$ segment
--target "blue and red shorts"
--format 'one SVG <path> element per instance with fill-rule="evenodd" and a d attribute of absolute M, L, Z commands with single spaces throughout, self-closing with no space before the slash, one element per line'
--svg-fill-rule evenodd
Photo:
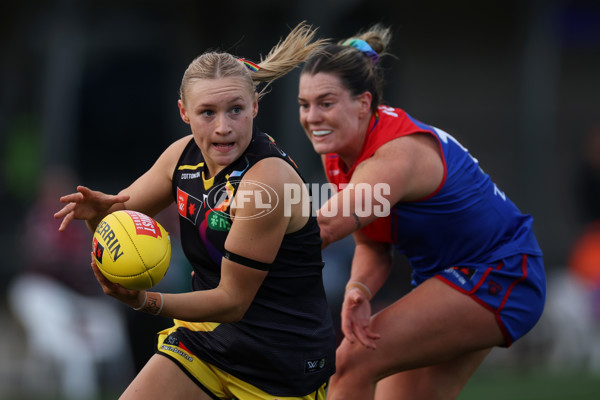
<path fill-rule="evenodd" d="M 544 308 L 546 293 L 546 280 L 542 256 L 523 255 L 505 257 L 504 259 L 489 265 L 460 265 L 446 269 L 434 276 L 460 292 L 469 296 L 486 308 L 493 312 L 506 340 L 505 346 L 508 347 L 532 329 L 541 316 Z"/>

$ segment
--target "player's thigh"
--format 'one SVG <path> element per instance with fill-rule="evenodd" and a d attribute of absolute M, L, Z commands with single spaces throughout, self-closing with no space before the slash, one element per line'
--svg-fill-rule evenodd
<path fill-rule="evenodd" d="M 404 399 L 419 400 L 430 400 L 453 399 L 458 396 L 470 378 L 492 349 L 490 348 L 469 353 L 447 362 L 397 373 L 381 380 L 377 384 L 375 396 L 375 400 L 400 400 Z"/>
<path fill-rule="evenodd" d="M 211 400 L 211 398 L 177 366 L 174 362 L 163 356 L 154 354 L 121 396 L 119 400 L 127 400 L 176 399 L 184 399 Z"/>
<path fill-rule="evenodd" d="M 376 343 L 377 349 L 371 351 L 358 343 L 351 344 L 345 339 L 337 350 L 338 372 L 343 373 L 352 370 L 357 373 L 370 374 L 375 381 L 397 372 L 445 362 L 472 351 L 480 350 L 503 344 L 504 338 L 493 313 L 485 308 L 469 297 L 459 292 L 437 279 L 430 279 L 372 317 L 371 329 L 382 336 Z"/>

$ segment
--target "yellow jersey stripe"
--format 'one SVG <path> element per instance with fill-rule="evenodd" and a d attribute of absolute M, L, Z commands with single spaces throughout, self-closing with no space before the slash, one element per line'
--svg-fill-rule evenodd
<path fill-rule="evenodd" d="M 194 170 L 204 166 L 204 162 L 201 162 L 195 165 L 182 165 L 178 166 L 178 170 Z"/>

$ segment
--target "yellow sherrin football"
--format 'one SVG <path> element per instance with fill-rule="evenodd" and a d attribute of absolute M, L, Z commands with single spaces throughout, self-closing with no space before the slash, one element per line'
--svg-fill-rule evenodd
<path fill-rule="evenodd" d="M 108 215 L 98 224 L 93 237 L 93 251 L 98 267 L 105 277 L 112 282 L 117 283 L 128 289 L 142 290 L 151 288 L 162 280 L 170 264 L 171 252 L 171 244 L 169 234 L 155 219 L 142 213 L 128 210 L 119 210 Z"/>

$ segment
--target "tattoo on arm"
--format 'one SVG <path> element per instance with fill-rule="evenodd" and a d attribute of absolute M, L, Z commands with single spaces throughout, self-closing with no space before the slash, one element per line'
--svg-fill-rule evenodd
<path fill-rule="evenodd" d="M 146 302 L 141 311 L 151 314 L 155 315 L 159 315 L 162 310 L 163 302 L 163 298 L 161 293 L 147 292 L 147 297 Z"/>

